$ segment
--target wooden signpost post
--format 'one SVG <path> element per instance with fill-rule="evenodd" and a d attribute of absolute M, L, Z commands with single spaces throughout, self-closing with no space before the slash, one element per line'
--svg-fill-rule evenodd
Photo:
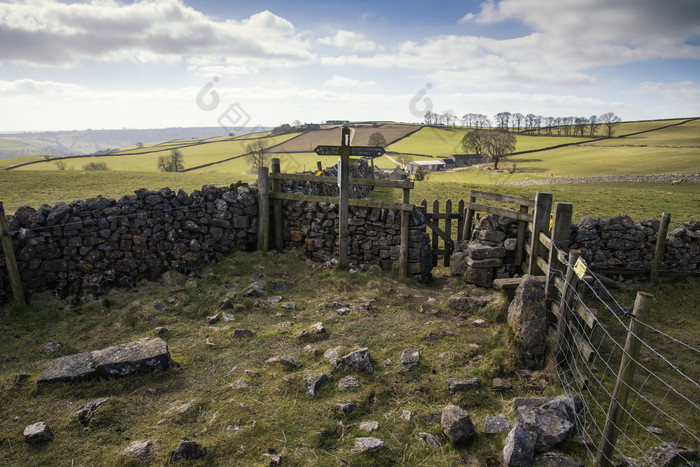
<path fill-rule="evenodd" d="M 319 155 L 335 155 L 340 156 L 338 179 L 340 191 L 339 202 L 339 256 L 338 269 L 348 269 L 348 220 L 350 164 L 349 161 L 350 155 L 355 156 L 378 157 L 384 154 L 384 148 L 380 147 L 354 146 L 350 146 L 350 128 L 344 125 L 341 135 L 341 146 L 329 146 L 319 145 L 313 150 Z"/>

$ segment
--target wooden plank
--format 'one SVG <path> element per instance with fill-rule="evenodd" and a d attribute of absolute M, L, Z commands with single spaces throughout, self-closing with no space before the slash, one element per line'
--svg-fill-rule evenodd
<path fill-rule="evenodd" d="M 404 212 L 408 211 L 409 212 L 413 211 L 414 207 L 411 203 L 400 203 L 386 202 L 367 199 L 349 199 L 349 206 L 362 207 L 366 207 L 384 209 L 399 210 Z"/>
<path fill-rule="evenodd" d="M 0 240 L 2 244 L 6 261 L 7 268 L 14 299 L 20 306 L 25 306 L 26 302 L 24 294 L 23 286 L 17 263 L 11 236 L 5 215 L 4 204 L 0 201 Z"/>
<path fill-rule="evenodd" d="M 463 199 L 460 199 L 458 203 L 457 214 L 458 218 L 457 235 L 457 241 L 463 241 L 464 219 L 464 213 L 465 203 Z"/>
<path fill-rule="evenodd" d="M 589 345 L 585 338 L 580 334 L 579 330 L 574 327 L 571 327 L 572 335 L 575 342 L 579 350 L 588 363 L 592 362 L 595 356 L 595 352 L 593 348 Z"/>
<path fill-rule="evenodd" d="M 487 192 L 476 191 L 472 191 L 470 196 L 475 196 L 473 197 L 489 200 L 500 202 L 511 203 L 523 206 L 534 207 L 536 201 L 525 198 L 513 196 L 499 194 Z"/>
<path fill-rule="evenodd" d="M 540 241 L 544 243 L 543 237 L 548 243 L 548 254 L 547 261 L 548 265 L 547 276 L 548 277 L 545 288 L 547 300 L 556 295 L 555 289 L 552 284 L 551 278 L 558 273 L 563 275 L 567 269 L 564 262 L 560 262 L 558 258 L 558 252 L 568 248 L 571 231 L 571 223 L 573 208 L 572 203 L 565 203 L 557 202 L 555 204 L 553 222 L 550 240 L 544 232 L 540 233 Z"/>
<path fill-rule="evenodd" d="M 554 284 L 554 286 L 558 289 L 560 293 L 564 293 L 563 292 L 565 288 L 565 282 L 562 278 L 558 276 L 554 276 L 553 280 Z"/>
<path fill-rule="evenodd" d="M 589 378 L 585 376 L 582 374 L 577 366 L 573 366 L 572 369 L 575 378 L 580 390 L 588 390 L 589 386 Z"/>
<path fill-rule="evenodd" d="M 551 240 L 544 232 L 540 232 L 539 237 L 539 239 L 542 244 L 547 250 L 551 250 L 551 244 L 552 244 Z"/>
<path fill-rule="evenodd" d="M 430 228 L 435 236 L 440 238 L 444 241 L 446 245 L 448 245 L 453 248 L 454 247 L 454 243 L 451 238 L 434 223 L 431 221 L 426 219 L 426 226 Z M 437 247 L 433 249 L 437 251 Z"/>
<path fill-rule="evenodd" d="M 259 206 L 258 229 L 257 249 L 264 252 L 268 251 L 269 239 L 269 191 L 268 193 L 269 187 L 268 167 L 259 167 L 258 172 L 258 184 Z"/>
<path fill-rule="evenodd" d="M 404 211 L 412 211 L 415 206 L 408 204 L 387 202 L 365 199 L 349 199 L 348 203 L 350 206 L 397 210 Z M 270 198 L 274 198 L 286 200 L 336 204 L 338 203 L 338 197 L 328 197 L 312 195 L 307 195 L 299 193 L 269 193 Z"/>
<path fill-rule="evenodd" d="M 444 231 L 448 238 L 449 238 L 449 242 L 445 242 L 448 247 L 447 249 L 454 249 L 454 244 L 452 238 L 452 233 L 451 222 L 450 217 L 452 209 L 452 202 L 450 198 L 445 201 L 445 211 L 448 217 L 445 220 L 445 227 Z M 443 265 L 446 267 L 450 267 L 450 254 L 445 254 L 443 261 Z"/>
<path fill-rule="evenodd" d="M 530 244 L 526 243 L 524 245 L 524 250 L 527 254 L 528 256 L 531 255 L 531 249 Z"/>
<path fill-rule="evenodd" d="M 524 252 L 525 234 L 527 226 L 527 223 L 523 221 L 518 221 L 518 229 L 516 243 L 515 265 L 521 264 L 523 258 Z M 528 214 L 528 206 L 521 206 L 519 211 L 523 214 Z"/>
<path fill-rule="evenodd" d="M 441 219 L 439 220 L 450 219 L 448 220 L 457 219 L 461 219 L 463 218 L 463 214 L 457 213 L 426 213 L 426 217 L 435 220 Z"/>
<path fill-rule="evenodd" d="M 557 258 L 562 264 L 566 264 L 568 260 L 568 253 L 564 252 L 566 251 L 558 250 L 557 254 Z"/>
<path fill-rule="evenodd" d="M 290 180 L 328 183 L 337 184 L 337 177 L 329 176 L 318 176 L 311 174 L 272 173 L 269 177 L 272 179 L 283 180 Z M 349 183 L 353 185 L 371 186 L 395 188 L 414 188 L 414 182 L 408 181 L 377 180 L 356 178 L 349 178 Z"/>
<path fill-rule="evenodd" d="M 536 196 L 536 205 L 532 216 L 533 226 L 530 239 L 531 251 L 528 263 L 527 274 L 539 274 L 538 267 L 537 258 L 541 256 L 546 256 L 539 240 L 539 233 L 548 231 L 551 212 L 552 200 L 552 194 L 548 193 L 538 192 Z M 546 273 L 546 269 L 540 271 Z"/>
<path fill-rule="evenodd" d="M 348 246 L 349 227 L 348 223 L 349 215 L 349 196 L 350 186 L 349 182 L 350 162 L 350 144 L 351 132 L 349 127 L 343 126 L 341 133 L 341 144 L 340 153 L 341 157 L 339 167 L 340 190 L 339 197 L 339 233 L 338 259 L 337 268 L 340 270 L 347 270 L 349 265 L 348 256 L 349 244 Z"/>
<path fill-rule="evenodd" d="M 543 271 L 547 271 L 548 267 L 548 265 L 547 261 L 542 258 L 538 256 L 536 259 L 536 263 L 539 268 Z"/>
<path fill-rule="evenodd" d="M 517 220 L 520 220 L 528 222 L 532 220 L 532 215 L 522 213 L 502 208 L 475 203 L 470 202 L 467 207 L 473 211 L 478 211 L 500 216 Z"/>
<path fill-rule="evenodd" d="M 431 228 L 433 230 L 432 237 L 432 249 L 438 250 L 439 237 L 438 233 L 440 230 L 436 222 Z M 439 200 L 435 199 L 433 201 L 433 213 L 435 214 L 439 212 Z M 433 266 L 438 266 L 437 256 L 433 256 Z"/>
<path fill-rule="evenodd" d="M 586 324 L 591 330 L 594 330 L 598 322 L 597 317 L 597 310 L 589 308 L 579 300 L 577 300 L 574 309 L 576 313 Z"/>
<path fill-rule="evenodd" d="M 462 239 L 467 241 L 471 240 L 472 229 L 473 227 L 474 210 L 468 207 L 469 204 L 476 202 L 476 199 L 473 195 L 473 189 L 470 192 L 469 202 L 467 204 L 467 208 L 465 212 L 465 222 L 463 231 L 462 235 Z"/>

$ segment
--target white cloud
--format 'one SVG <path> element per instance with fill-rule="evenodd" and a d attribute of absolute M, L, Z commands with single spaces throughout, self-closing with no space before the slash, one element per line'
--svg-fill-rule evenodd
<path fill-rule="evenodd" d="M 325 85 L 333 87 L 346 88 L 354 88 L 371 86 L 375 84 L 373 81 L 361 81 L 337 75 L 334 75 L 331 79 L 325 82 Z"/>
<path fill-rule="evenodd" d="M 364 35 L 355 32 L 344 30 L 338 30 L 334 36 L 330 37 L 325 37 L 318 39 L 318 43 L 322 45 L 333 46 L 341 49 L 345 49 L 351 52 L 365 52 L 374 50 L 378 48 L 377 44 L 373 41 L 365 39 Z"/>
<path fill-rule="evenodd" d="M 168 60 L 194 56 L 234 57 L 243 65 L 250 60 L 257 61 L 266 60 L 276 63 L 307 63 L 315 59 L 309 41 L 296 32 L 292 23 L 268 11 L 260 12 L 246 19 L 220 21 L 209 17 L 177 0 L 141 0 L 128 4 L 122 4 L 109 0 L 93 0 L 88 3 L 61 3 L 55 0 L 26 1 L 0 4 L 0 61 L 41 65 L 72 65 L 89 58 L 100 59 L 130 58 L 141 61 Z"/>
<path fill-rule="evenodd" d="M 634 93 L 648 95 L 660 95 L 669 100 L 676 101 L 693 102 L 696 106 L 700 104 L 700 85 L 692 81 L 689 80 L 685 81 L 671 83 L 655 82 L 644 82 L 631 91 Z"/>

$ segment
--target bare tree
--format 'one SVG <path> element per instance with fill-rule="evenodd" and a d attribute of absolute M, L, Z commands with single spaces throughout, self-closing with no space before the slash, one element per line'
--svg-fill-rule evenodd
<path fill-rule="evenodd" d="M 55 162 L 55 164 L 58 169 L 59 170 L 63 171 L 66 170 L 67 166 L 64 160 L 59 160 Z"/>
<path fill-rule="evenodd" d="M 576 134 L 580 134 L 581 137 L 583 137 L 585 131 L 588 124 L 588 119 L 585 117 L 577 117 L 574 119 L 575 133 Z"/>
<path fill-rule="evenodd" d="M 607 137 L 612 137 L 615 129 L 619 124 L 621 122 L 621 118 L 612 112 L 608 112 L 599 116 L 599 120 L 605 127 L 607 131 Z"/>
<path fill-rule="evenodd" d="M 494 131 L 496 130 L 486 132 L 483 141 L 485 151 L 494 162 L 494 169 L 497 170 L 499 161 L 504 159 L 515 150 L 516 139 L 513 134 L 503 131 Z"/>
<path fill-rule="evenodd" d="M 387 143 L 385 138 L 381 132 L 376 132 L 371 134 L 369 138 L 368 145 L 371 146 L 386 147 Z"/>
<path fill-rule="evenodd" d="M 268 162 L 270 157 L 267 152 L 268 146 L 266 141 L 262 139 L 258 139 L 251 143 L 246 146 L 248 152 L 247 159 L 250 164 L 252 169 L 256 172 L 260 167 L 264 167 Z"/>
<path fill-rule="evenodd" d="M 511 114 L 509 113 L 511 112 L 499 112 L 499 113 L 495 115 L 495 121 L 498 127 L 503 130 L 507 132 Z"/>
<path fill-rule="evenodd" d="M 515 129 L 518 133 L 520 130 L 520 128 L 523 121 L 525 117 L 524 117 L 522 113 L 515 113 L 511 115 L 512 121 L 512 129 Z"/>
<path fill-rule="evenodd" d="M 589 118 L 589 134 L 592 138 L 595 135 L 597 128 L 599 125 L 598 121 L 598 117 L 595 115 L 591 115 Z"/>
<path fill-rule="evenodd" d="M 475 118 L 475 128 L 479 129 L 481 128 L 482 129 L 491 125 L 491 122 L 487 116 L 483 114 L 477 114 Z"/>
<path fill-rule="evenodd" d="M 408 163 L 412 160 L 411 157 L 405 154 L 400 154 L 395 157 L 395 158 L 404 169 L 405 169 Z"/>
<path fill-rule="evenodd" d="M 158 161 L 157 165 L 159 170 L 163 172 L 179 172 L 184 170 L 184 156 L 182 152 L 177 149 L 172 149 L 168 155 L 160 155 Z"/>
<path fill-rule="evenodd" d="M 474 153 L 479 155 L 483 154 L 484 144 L 484 137 L 486 132 L 482 130 L 475 129 L 467 132 L 464 136 L 461 143 L 463 149 L 465 153 L 470 153 L 470 151 Z"/>

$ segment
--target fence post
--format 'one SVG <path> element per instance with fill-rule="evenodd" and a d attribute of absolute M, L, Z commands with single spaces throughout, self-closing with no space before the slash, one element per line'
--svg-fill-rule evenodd
<path fill-rule="evenodd" d="M 399 274 L 400 278 L 404 278 L 408 277 L 408 270 L 409 266 L 408 261 L 409 224 L 411 211 L 401 210 L 401 238 L 399 260 Z M 410 203 L 410 189 L 404 187 L 402 197 L 402 201 L 405 205 Z"/>
<path fill-rule="evenodd" d="M 349 171 L 350 167 L 349 160 L 350 128 L 344 126 L 342 130 L 341 143 L 340 179 L 339 208 L 339 261 L 337 267 L 343 270 L 348 270 L 348 240 L 349 192 Z"/>
<path fill-rule="evenodd" d="M 537 263 L 537 259 L 541 254 L 544 248 L 540 241 L 539 236 L 540 232 L 547 232 L 549 229 L 549 223 L 551 211 L 552 199 L 552 194 L 547 193 L 537 192 L 535 200 L 535 207 L 533 215 L 533 223 L 530 242 L 530 254 L 527 273 L 535 276 L 539 270 Z"/>
<path fill-rule="evenodd" d="M 432 247 L 433 251 L 438 251 L 438 243 L 439 241 L 437 233 L 434 230 L 432 233 Z M 433 201 L 433 214 L 439 213 L 439 200 L 435 199 Z M 434 255 L 432 259 L 433 263 L 433 266 L 438 266 L 438 255 Z M 436 226 L 440 225 L 439 224 L 439 220 L 437 217 L 433 217 L 433 221 Z"/>
<path fill-rule="evenodd" d="M 580 254 L 580 250 L 570 250 L 568 258 L 568 265 L 566 270 L 565 279 L 560 302 L 553 348 L 553 354 L 557 365 L 564 361 L 566 354 L 565 341 L 566 343 L 566 332 L 568 324 L 570 299 L 572 292 L 575 288 L 572 282 L 575 280 L 575 273 L 573 267 Z"/>
<path fill-rule="evenodd" d="M 4 252 L 13 295 L 16 302 L 22 306 L 26 305 L 23 287 L 17 264 L 11 237 L 5 214 L 3 202 L 0 202 L 0 236 Z"/>
<path fill-rule="evenodd" d="M 474 211 L 468 204 L 465 216 L 464 231 L 463 229 L 462 240 L 467 241 L 471 240 L 472 225 L 473 223 Z M 476 197 L 472 195 L 473 191 L 474 190 L 470 190 L 469 203 L 476 203 Z"/>
<path fill-rule="evenodd" d="M 671 213 L 663 212 L 661 221 L 657 237 L 656 245 L 652 264 L 650 277 L 652 281 L 657 281 L 659 277 L 659 269 L 664 255 L 666 238 L 668 233 L 668 229 L 671 217 Z"/>
<path fill-rule="evenodd" d="M 451 221 L 450 216 L 452 212 L 452 203 L 451 199 L 447 199 L 445 203 L 445 211 L 447 215 L 445 222 L 445 234 L 452 240 L 452 234 Z M 444 255 L 443 265 L 446 267 L 450 267 L 450 256 L 449 252 Z M 444 242 L 445 246 L 445 250 L 450 249 L 446 242 Z"/>
<path fill-rule="evenodd" d="M 265 252 L 268 251 L 269 237 L 269 202 L 268 183 L 269 185 L 268 171 L 268 167 L 259 167 L 258 172 L 259 207 L 258 230 L 258 236 L 257 249 Z"/>
<path fill-rule="evenodd" d="M 282 200 L 273 197 L 272 203 L 273 205 L 273 220 L 274 226 L 275 246 L 277 251 L 281 252 L 284 247 L 283 220 L 282 215 Z M 273 158 L 271 162 L 272 164 L 272 174 L 279 174 L 281 170 L 280 165 L 280 158 Z M 277 193 L 281 191 L 281 184 L 279 179 L 273 179 L 272 184 L 272 194 Z"/>
<path fill-rule="evenodd" d="M 527 226 L 527 222 L 523 221 L 519 221 L 518 223 L 517 242 L 515 258 L 515 265 L 518 267 L 522 267 L 524 247 L 525 235 L 526 230 Z M 527 214 L 528 210 L 528 206 L 522 205 L 520 207 L 520 213 Z"/>
<path fill-rule="evenodd" d="M 547 300 L 551 299 L 555 294 L 554 280 L 552 274 L 553 271 L 563 271 L 563 265 L 558 257 L 557 248 L 558 246 L 568 251 L 568 243 L 571 232 L 571 222 L 573 207 L 571 203 L 563 203 L 557 202 L 555 205 L 552 231 L 551 234 L 551 245 L 548 258 L 548 271 L 546 271 L 546 286 L 545 291 Z"/>
<path fill-rule="evenodd" d="M 460 241 L 464 240 L 463 236 L 464 224 L 464 218 L 465 204 L 463 199 L 459 199 L 457 211 L 459 215 L 457 229 L 457 240 Z"/>
<path fill-rule="evenodd" d="M 636 360 L 638 356 L 641 343 L 640 339 L 643 326 L 638 324 L 638 321 L 644 322 L 651 308 L 653 295 L 643 292 L 637 292 L 633 313 L 634 317 L 631 320 L 616 382 L 605 425 L 596 460 L 596 465 L 603 467 L 613 467 L 612 457 L 618 434 L 618 428 L 620 424 L 636 368 Z"/>

